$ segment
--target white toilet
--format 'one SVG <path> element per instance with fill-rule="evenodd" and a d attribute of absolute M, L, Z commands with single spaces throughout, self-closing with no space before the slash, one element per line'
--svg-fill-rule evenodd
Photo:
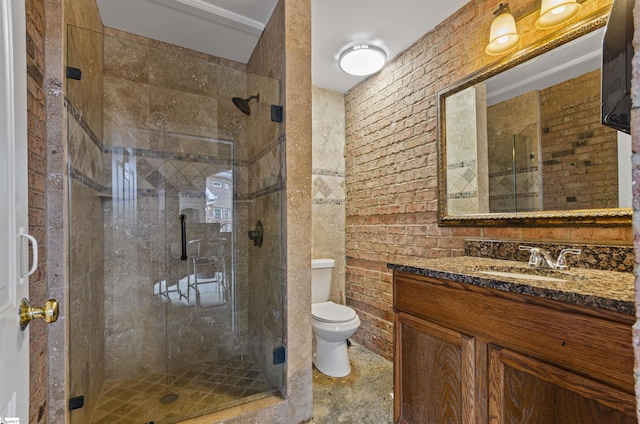
<path fill-rule="evenodd" d="M 361 323 L 360 319 L 352 308 L 330 301 L 332 270 L 336 261 L 332 259 L 312 259 L 312 274 L 311 278 L 312 292 L 313 363 L 319 371 L 328 376 L 339 377 L 347 376 L 351 370 L 348 354 L 347 339 L 353 335 L 359 327 Z"/>

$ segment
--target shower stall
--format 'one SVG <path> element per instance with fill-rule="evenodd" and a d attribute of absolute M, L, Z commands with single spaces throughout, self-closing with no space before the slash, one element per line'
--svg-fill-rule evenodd
<path fill-rule="evenodd" d="M 282 124 L 272 121 L 272 105 L 281 104 L 280 81 L 248 73 L 239 65 L 114 30 L 105 35 L 70 25 L 67 35 L 67 72 L 65 106 L 67 110 L 69 249 L 69 403 L 72 424 L 123 423 L 174 423 L 268 396 L 280 396 L 284 393 L 283 314 L 282 192 L 284 177 Z M 255 241 L 260 220 L 261 244 Z"/>
<path fill-rule="evenodd" d="M 488 129 L 488 171 L 489 193 L 489 211 L 494 212 L 500 212 L 504 213 L 542 210 L 542 199 L 539 146 L 534 138 L 526 135 L 509 133 Z"/>

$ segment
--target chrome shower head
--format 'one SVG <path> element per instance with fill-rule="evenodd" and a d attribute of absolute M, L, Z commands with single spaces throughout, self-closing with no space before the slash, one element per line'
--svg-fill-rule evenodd
<path fill-rule="evenodd" d="M 256 102 L 259 102 L 259 92 L 257 95 L 251 96 L 246 99 L 244 99 L 237 97 L 232 98 L 232 101 L 241 112 L 248 116 L 251 114 L 251 110 L 249 104 L 249 103 L 252 99 L 256 99 Z"/>

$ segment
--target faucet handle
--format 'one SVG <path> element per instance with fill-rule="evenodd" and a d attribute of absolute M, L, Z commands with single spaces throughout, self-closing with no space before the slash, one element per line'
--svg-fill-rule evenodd
<path fill-rule="evenodd" d="M 565 270 L 569 269 L 569 267 L 566 263 L 566 255 L 571 254 L 576 256 L 581 254 L 581 249 L 577 249 L 567 248 L 561 251 L 558 257 L 556 264 L 556 269 Z"/>
<path fill-rule="evenodd" d="M 526 250 L 531 252 L 528 263 L 528 266 L 533 267 L 537 267 L 541 264 L 542 260 L 541 252 L 540 248 L 533 247 L 524 245 L 520 245 L 518 250 Z"/>

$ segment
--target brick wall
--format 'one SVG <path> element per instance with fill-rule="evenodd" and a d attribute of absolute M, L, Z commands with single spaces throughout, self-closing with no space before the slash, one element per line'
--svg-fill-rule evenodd
<path fill-rule="evenodd" d="M 347 303 L 356 309 L 363 322 L 353 339 L 387 358 L 392 358 L 392 276 L 385 266 L 389 262 L 401 263 L 408 258 L 430 258 L 463 255 L 463 239 L 471 237 L 510 239 L 612 242 L 629 245 L 632 241 L 632 228 L 600 228 L 578 227 L 556 228 L 491 228 L 437 227 L 437 194 L 436 93 L 450 84 L 499 59 L 484 54 L 489 28 L 499 1 L 472 0 L 460 10 L 395 58 L 379 73 L 362 82 L 346 94 L 346 258 L 346 287 Z M 532 13 L 517 21 L 523 46 L 531 45 L 550 33 L 534 29 L 536 14 Z M 540 5 L 534 0 L 524 0 L 510 5 L 514 15 L 518 16 Z M 583 4 L 581 16 L 585 17 L 597 10 L 610 5 L 609 0 L 593 0 Z"/>
<path fill-rule="evenodd" d="M 46 275 L 46 223 L 45 199 L 47 150 L 46 145 L 46 119 L 44 85 L 44 0 L 26 0 L 27 53 L 28 159 L 28 177 L 29 231 L 39 242 L 39 261 L 38 271 L 30 277 L 30 301 L 36 305 L 43 305 L 47 298 Z M 29 423 L 47 423 L 46 404 L 48 397 L 48 355 L 47 332 L 44 322 L 34 322 L 30 327 L 30 403 Z"/>
<path fill-rule="evenodd" d="M 540 91 L 541 107 L 543 167 L 543 196 L 546 210 L 564 210 L 594 208 L 618 208 L 617 139 L 617 131 L 600 124 L 600 90 L 601 84 L 600 71 L 598 70 Z M 586 127 L 589 131 L 583 132 Z"/>

